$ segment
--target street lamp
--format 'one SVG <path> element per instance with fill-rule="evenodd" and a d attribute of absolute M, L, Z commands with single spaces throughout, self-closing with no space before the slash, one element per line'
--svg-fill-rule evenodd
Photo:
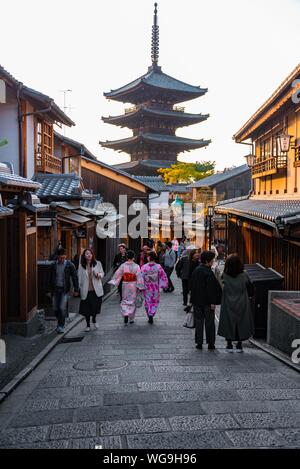
<path fill-rule="evenodd" d="M 214 207 L 211 205 L 209 205 L 208 208 L 209 227 L 209 250 L 211 249 L 212 239 L 212 218 L 214 214 Z"/>
<path fill-rule="evenodd" d="M 249 154 L 245 156 L 247 164 L 248 167 L 251 168 L 254 166 L 255 162 L 255 156 L 251 154 Z"/>

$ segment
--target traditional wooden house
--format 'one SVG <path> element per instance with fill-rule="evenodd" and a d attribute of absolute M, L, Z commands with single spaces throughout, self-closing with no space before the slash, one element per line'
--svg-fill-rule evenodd
<path fill-rule="evenodd" d="M 227 221 L 226 237 L 228 241 L 228 252 L 237 252 L 241 255 L 245 263 L 254 263 L 258 262 L 266 267 L 272 267 L 285 277 L 285 288 L 291 290 L 300 290 L 300 131 L 300 106 L 299 102 L 300 70 L 299 64 L 270 97 L 233 137 L 237 143 L 247 143 L 252 147 L 251 154 L 247 156 L 248 162 L 251 167 L 253 186 L 251 196 L 222 202 L 217 205 L 216 213 L 226 215 Z"/>
<path fill-rule="evenodd" d="M 39 199 L 33 194 L 41 185 L 29 179 L 14 174 L 10 164 L 0 163 L 0 242 L 1 246 L 0 267 L 0 325 L 3 333 L 9 332 L 22 335 L 34 335 L 37 331 L 39 324 L 37 317 L 37 306 L 38 302 L 37 291 L 37 264 L 36 260 L 37 238 L 37 214 L 47 209 L 46 205 L 40 204 Z"/>
<path fill-rule="evenodd" d="M 113 212 L 111 216 L 116 218 L 116 222 L 123 214 L 124 209 L 128 215 L 126 227 L 135 216 L 128 214 L 129 207 L 135 202 L 142 202 L 149 208 L 149 198 L 150 194 L 154 194 L 159 195 L 162 189 L 161 186 L 155 188 L 149 183 L 132 176 L 125 172 L 98 160 L 83 144 L 74 140 L 56 133 L 55 136 L 55 151 L 57 156 L 63 159 L 63 172 L 66 174 L 72 173 L 81 178 L 85 188 L 91 195 L 96 194 L 100 194 L 103 202 L 102 207 L 102 213 L 109 211 Z M 134 238 L 128 233 L 120 233 L 118 229 L 115 237 L 106 239 L 98 237 L 96 250 L 99 258 L 107 271 L 111 266 L 115 255 L 117 251 L 117 246 L 119 242 L 124 242 L 137 253 L 141 250 L 142 237 Z M 119 204 L 119 195 L 127 195 L 126 207 L 122 209 Z M 87 202 L 81 201 L 81 208 L 87 209 Z"/>

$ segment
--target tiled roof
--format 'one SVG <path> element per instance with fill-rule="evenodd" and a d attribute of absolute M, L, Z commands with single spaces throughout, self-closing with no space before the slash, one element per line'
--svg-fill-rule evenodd
<path fill-rule="evenodd" d="M 35 190 L 39 188 L 40 184 L 31 180 L 20 176 L 13 173 L 13 167 L 8 163 L 0 163 L 0 186 L 9 186 L 17 188 L 27 189 L 31 190 Z"/>
<path fill-rule="evenodd" d="M 97 210 L 101 205 L 103 201 L 103 199 L 100 194 L 97 194 L 97 196 L 93 198 L 89 199 L 82 200 L 79 205 L 83 208 L 85 208 L 91 210 Z"/>
<path fill-rule="evenodd" d="M 296 199 L 274 200 L 268 200 L 244 197 L 244 198 L 235 199 L 219 202 L 216 207 L 216 211 L 219 213 L 231 213 L 242 214 L 266 220 L 277 224 L 287 222 L 289 218 L 299 217 L 299 224 L 300 222 L 300 198 Z"/>
<path fill-rule="evenodd" d="M 51 110 L 49 110 L 49 115 L 52 115 L 54 120 L 69 126 L 76 125 L 57 105 L 52 98 L 42 93 L 35 90 L 24 85 L 15 78 L 7 71 L 0 64 L 0 77 L 7 81 L 12 85 L 20 88 L 21 97 L 27 99 L 31 102 L 38 103 L 45 107 L 51 106 Z"/>
<path fill-rule="evenodd" d="M 5 216 L 11 215 L 13 214 L 13 210 L 10 209 L 1 205 L 0 206 L 0 218 L 4 217 Z"/>
<path fill-rule="evenodd" d="M 208 187 L 214 187 L 214 186 L 227 180 L 240 175 L 244 173 L 249 172 L 249 179 L 250 177 L 250 171 L 249 167 L 245 164 L 245 165 L 240 166 L 226 171 L 221 173 L 217 173 L 207 177 L 195 182 L 195 183 L 189 185 L 189 187 L 193 188 Z"/>
<path fill-rule="evenodd" d="M 164 192 L 162 191 L 168 192 L 168 188 L 164 182 L 163 181 L 161 176 L 135 176 L 136 179 L 146 184 L 151 187 L 157 192 Z"/>
<path fill-rule="evenodd" d="M 114 166 L 120 170 L 124 168 L 125 169 L 130 169 L 139 166 L 143 167 L 156 168 L 169 168 L 171 165 L 176 163 L 175 161 L 157 160 L 140 160 L 136 161 L 132 161 L 124 163 L 119 164 Z"/>
<path fill-rule="evenodd" d="M 167 186 L 169 191 L 171 192 L 182 193 L 187 193 L 191 192 L 191 189 L 188 184 L 168 184 Z"/>
<path fill-rule="evenodd" d="M 204 147 L 210 144 L 212 140 L 207 140 L 201 139 L 199 140 L 186 138 L 173 135 L 145 133 L 141 133 L 138 135 L 131 137 L 113 141 L 100 142 L 103 146 L 107 147 L 122 146 L 126 146 L 143 141 L 152 143 L 165 144 L 169 145 L 170 144 L 177 146 L 184 146 L 188 148 L 197 148 Z"/>
<path fill-rule="evenodd" d="M 108 98 L 114 98 L 120 95 L 128 93 L 136 88 L 140 85 L 147 85 L 165 90 L 170 90 L 189 95 L 193 97 L 201 96 L 207 92 L 207 88 L 201 88 L 198 86 L 193 86 L 181 81 L 174 78 L 156 69 L 155 70 L 150 67 L 148 72 L 137 79 L 126 85 L 110 92 L 104 93 L 104 96 Z"/>
<path fill-rule="evenodd" d="M 36 173 L 33 180 L 40 182 L 42 186 L 37 192 L 37 196 L 40 198 L 49 198 L 55 200 L 61 200 L 82 199 L 84 195 L 83 187 L 81 178 L 73 174 L 42 174 Z"/>

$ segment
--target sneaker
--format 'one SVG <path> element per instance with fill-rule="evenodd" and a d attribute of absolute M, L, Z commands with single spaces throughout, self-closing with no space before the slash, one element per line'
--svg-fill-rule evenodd
<path fill-rule="evenodd" d="M 99 329 L 99 327 L 98 323 L 93 323 L 93 325 L 95 329 Z"/>
<path fill-rule="evenodd" d="M 85 332 L 90 332 L 90 327 L 86 327 Z"/>
<path fill-rule="evenodd" d="M 57 333 L 59 334 L 63 334 L 64 332 L 64 327 L 60 326 L 58 326 L 56 330 Z"/>
<path fill-rule="evenodd" d="M 124 325 L 128 325 L 128 316 L 125 316 L 124 319 Z"/>
<path fill-rule="evenodd" d="M 215 350 L 215 345 L 209 344 L 208 346 L 208 350 Z"/>
<path fill-rule="evenodd" d="M 153 316 L 149 315 L 151 316 L 148 316 L 148 323 L 153 324 Z"/>
<path fill-rule="evenodd" d="M 196 347 L 197 349 L 202 350 L 202 344 L 197 344 Z"/>

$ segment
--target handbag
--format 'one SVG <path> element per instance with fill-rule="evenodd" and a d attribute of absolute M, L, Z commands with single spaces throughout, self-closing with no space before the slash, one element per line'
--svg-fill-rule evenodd
<path fill-rule="evenodd" d="M 136 308 L 140 308 L 143 305 L 144 301 L 144 297 L 142 291 L 138 291 L 137 294 L 136 298 L 135 303 Z"/>
<path fill-rule="evenodd" d="M 183 326 L 188 328 L 192 328 L 196 327 L 194 325 L 194 315 L 192 311 L 191 311 L 186 314 L 186 318 L 184 323 Z"/>

